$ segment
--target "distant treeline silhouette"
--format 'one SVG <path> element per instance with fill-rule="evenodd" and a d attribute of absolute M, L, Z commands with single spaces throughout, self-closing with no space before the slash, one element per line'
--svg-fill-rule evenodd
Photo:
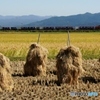
<path fill-rule="evenodd" d="M 71 30 L 69 31 L 73 30 L 71 31 L 78 30 L 100 30 L 100 25 L 96 26 L 86 26 L 74 27 L 70 26 L 64 27 L 1 27 L 0 30 L 3 31 L 10 31 L 8 30 L 17 31 L 66 31 Z"/>

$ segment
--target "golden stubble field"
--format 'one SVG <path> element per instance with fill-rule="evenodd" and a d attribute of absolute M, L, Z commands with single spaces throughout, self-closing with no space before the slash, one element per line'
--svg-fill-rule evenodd
<path fill-rule="evenodd" d="M 35 77 L 29 76 L 31 77 L 25 77 L 23 74 L 23 68 L 25 61 L 25 59 L 28 49 L 31 43 L 37 42 L 38 34 L 40 33 L 28 32 L 0 32 L 0 51 L 11 59 L 12 74 L 14 82 L 14 88 L 12 92 L 9 92 L 5 91 L 2 93 L 0 93 L 0 100 L 74 100 L 72 99 L 79 100 L 99 100 L 100 98 L 100 50 L 100 34 L 99 32 L 85 33 L 70 33 L 70 38 L 71 44 L 76 46 L 80 48 L 83 55 L 83 67 L 86 72 L 79 78 L 79 83 L 77 86 L 62 84 L 59 87 L 59 84 L 57 82 L 57 78 L 55 66 L 56 62 L 55 57 L 61 47 L 63 47 L 67 45 L 67 33 L 56 32 L 56 33 L 51 32 L 41 33 L 40 44 L 45 47 L 49 50 L 48 58 L 49 58 L 46 66 L 47 68 L 47 73 L 46 77 Z M 92 92 L 96 92 L 99 94 L 96 96 L 72 96 L 71 97 L 70 92 L 78 92 L 85 93 Z M 20 61 L 23 60 L 24 60 L 24 61 Z"/>

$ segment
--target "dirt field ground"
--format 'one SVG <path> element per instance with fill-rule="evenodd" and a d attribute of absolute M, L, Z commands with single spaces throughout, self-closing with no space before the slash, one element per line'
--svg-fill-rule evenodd
<path fill-rule="evenodd" d="M 47 64 L 47 76 L 45 77 L 35 77 L 29 76 L 31 77 L 25 77 L 23 74 L 23 66 L 25 62 L 23 61 L 15 61 L 11 62 L 12 70 L 13 68 L 13 73 L 14 87 L 13 91 L 9 93 L 10 92 L 5 91 L 2 93 L 0 93 L 0 100 L 74 100 L 72 99 L 79 100 L 100 100 L 100 61 L 95 59 L 93 60 L 83 60 L 83 66 L 86 72 L 79 78 L 79 84 L 77 86 L 73 86 L 64 84 L 59 85 L 57 82 L 56 70 L 55 67 L 56 62 L 53 58 L 52 60 L 49 60 Z M 79 92 L 83 93 L 92 92 L 97 92 L 98 94 L 98 96 L 71 96 L 71 92 Z"/>

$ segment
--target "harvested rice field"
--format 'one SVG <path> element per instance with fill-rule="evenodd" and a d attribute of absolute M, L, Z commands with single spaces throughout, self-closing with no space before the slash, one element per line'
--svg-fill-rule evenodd
<path fill-rule="evenodd" d="M 85 71 L 79 79 L 78 78 L 79 82 L 78 85 L 60 84 L 59 85 L 57 81 L 56 68 L 55 69 L 56 62 L 55 58 L 57 54 L 61 47 L 63 47 L 67 45 L 67 33 L 56 32 L 56 33 L 51 32 L 41 33 L 40 40 L 40 44 L 46 48 L 47 48 L 49 52 L 48 57 L 48 61 L 46 65 L 47 69 L 46 75 L 45 77 L 41 76 L 34 77 L 32 76 L 27 76 L 29 77 L 24 76 L 24 72 L 23 67 L 25 63 L 25 59 L 31 43 L 37 42 L 39 32 L 33 33 L 35 32 L 0 32 L 0 52 L 2 53 L 9 58 L 10 58 L 11 62 L 12 71 L 12 75 L 14 83 L 14 88 L 11 92 L 5 91 L 1 93 L 0 94 L 0 100 L 74 100 L 72 99 L 79 100 L 100 100 L 100 33 L 98 32 L 82 32 L 76 33 L 74 32 L 70 33 L 70 41 L 72 45 L 79 47 L 82 53 L 83 57 L 83 65 L 82 65 Z"/>
<path fill-rule="evenodd" d="M 57 82 L 56 68 L 55 67 L 56 61 L 53 59 L 49 60 L 46 66 L 47 68 L 47 76 L 45 77 L 37 76 L 39 77 L 31 77 L 33 76 L 25 77 L 24 75 L 23 68 L 25 61 L 12 61 L 11 64 L 12 70 L 12 74 L 14 82 L 14 88 L 12 92 L 9 92 L 5 91 L 2 93 L 0 93 L 0 100 L 73 100 L 71 99 L 80 100 L 99 100 L 100 98 L 100 61 L 98 59 L 90 60 L 83 60 L 83 67 L 86 72 L 86 73 L 82 75 L 79 79 L 79 84 L 76 86 L 65 84 L 61 84 L 60 86 Z M 86 96 L 88 95 L 80 96 L 71 96 L 71 92 L 79 92 L 83 93 L 92 92 L 96 92 L 98 93 L 97 96 Z"/>

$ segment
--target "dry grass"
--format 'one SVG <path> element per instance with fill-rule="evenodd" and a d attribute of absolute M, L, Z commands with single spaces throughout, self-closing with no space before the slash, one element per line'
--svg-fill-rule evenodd
<path fill-rule="evenodd" d="M 56 58 L 57 60 L 56 64 L 57 72 L 57 76 L 59 83 L 63 83 L 76 84 L 78 83 L 78 79 L 80 75 L 81 75 L 83 70 L 82 65 L 82 55 L 79 49 L 80 48 L 78 48 L 74 46 L 67 46 L 69 47 L 65 47 L 60 50 Z"/>
<path fill-rule="evenodd" d="M 31 45 L 26 58 L 26 62 L 24 66 L 24 69 L 25 75 L 30 76 L 34 76 L 41 75 L 46 76 L 46 66 L 47 58 L 48 50 L 40 45 L 36 43 L 32 44 Z"/>
<path fill-rule="evenodd" d="M 39 32 L 0 32 L 0 52 L 1 52 L 7 56 L 12 60 L 15 58 L 16 59 L 24 59 L 24 61 L 27 53 L 27 51 L 31 43 L 36 42 L 37 42 L 37 40 Z M 80 32 L 76 33 L 70 33 L 70 37 L 71 43 L 72 44 L 80 48 L 83 56 L 83 58 L 87 59 L 92 58 L 100 58 L 100 33 L 98 32 L 93 32 L 87 33 L 85 32 L 81 33 L 83 32 L 78 33 Z M 67 45 L 67 33 L 61 32 L 63 33 L 59 32 L 49 32 L 43 33 L 43 32 L 41 33 L 40 44 L 42 45 L 48 49 L 49 53 L 49 58 L 54 58 L 57 54 L 61 47 L 63 47 Z"/>
<path fill-rule="evenodd" d="M 13 74 L 11 72 L 11 68 L 9 59 L 6 57 L 1 53 L 0 54 L 0 92 L 1 92 L 5 90 L 12 91 L 13 87 L 13 82 L 11 74 Z"/>

